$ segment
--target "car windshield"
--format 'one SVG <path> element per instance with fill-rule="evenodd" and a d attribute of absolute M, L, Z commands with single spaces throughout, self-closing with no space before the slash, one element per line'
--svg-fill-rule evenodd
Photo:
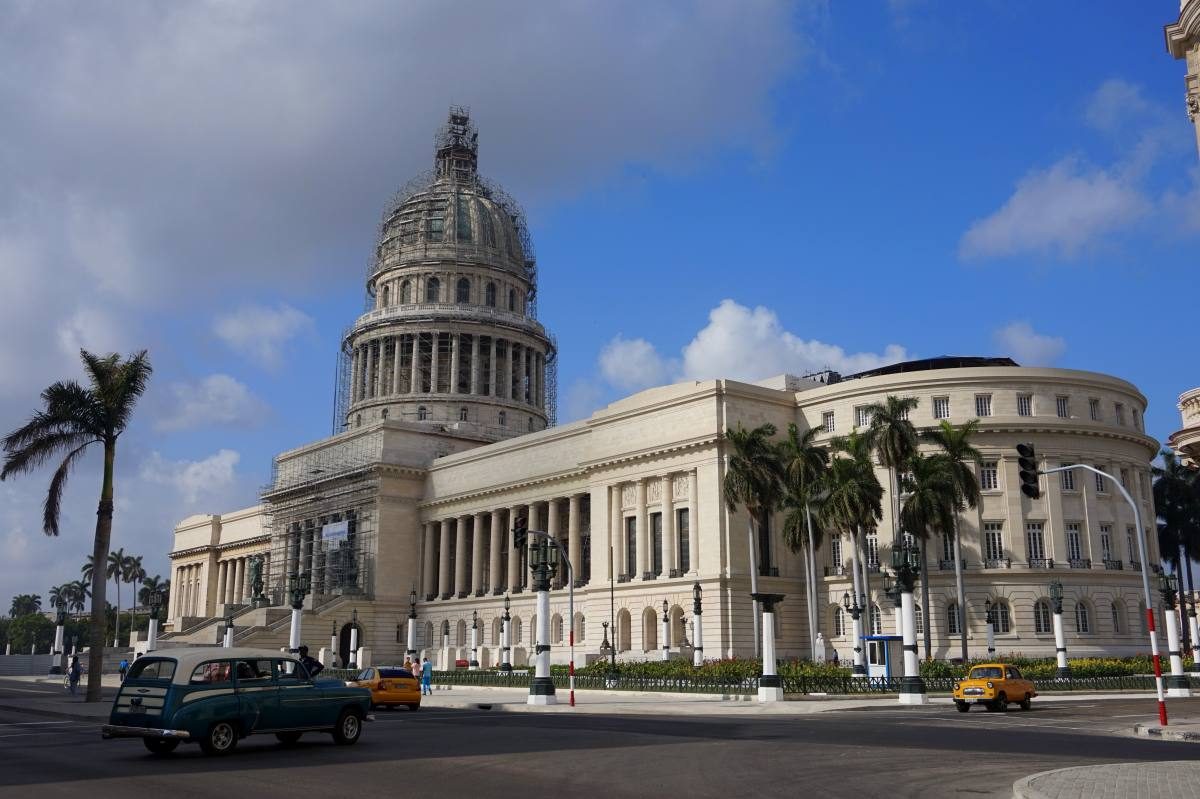
<path fill-rule="evenodd" d="M 380 676 L 384 678 L 412 678 L 413 676 L 410 672 L 404 669 L 380 669 Z"/>
<path fill-rule="evenodd" d="M 374 678 L 374 669 L 368 668 L 360 672 L 357 679 L 361 681 L 368 681 Z"/>
<path fill-rule="evenodd" d="M 147 658 L 140 658 L 133 663 L 127 675 L 128 680 L 150 680 L 171 681 L 176 667 L 176 660 L 164 658 L 151 659 Z"/>
<path fill-rule="evenodd" d="M 971 670 L 970 674 L 970 678 L 975 679 L 998 679 L 1002 677 L 1002 670 L 998 667 L 976 667 Z"/>

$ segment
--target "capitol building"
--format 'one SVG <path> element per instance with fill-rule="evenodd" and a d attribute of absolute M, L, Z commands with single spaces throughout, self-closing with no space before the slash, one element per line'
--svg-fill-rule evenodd
<path fill-rule="evenodd" d="M 535 601 L 525 552 L 512 544 L 515 518 L 563 542 L 574 572 L 559 575 L 550 594 L 552 660 L 565 663 L 567 635 L 574 629 L 578 662 L 599 657 L 606 635 L 622 660 L 676 656 L 701 645 L 706 658 L 756 655 L 750 570 L 755 563 L 758 591 L 785 595 L 774 616 L 779 657 L 834 656 L 849 662 L 853 643 L 843 597 L 850 589 L 850 540 L 828 535 L 817 552 L 816 626 L 810 622 L 803 557 L 783 545 L 779 516 L 749 557 L 745 509 L 729 512 L 721 496 L 729 449 L 723 433 L 736 425 L 817 428 L 823 441 L 867 425 L 863 407 L 892 395 L 919 399 L 910 419 L 919 428 L 978 419 L 980 504 L 959 517 L 971 655 L 986 654 L 985 606 L 995 608 L 997 651 L 1049 657 L 1056 651 L 1047 607 L 1051 580 L 1060 580 L 1069 654 L 1132 654 L 1146 648 L 1137 537 L 1144 534 L 1151 564 L 1159 564 L 1149 470 L 1160 445 L 1142 429 L 1146 397 L 1119 377 L 1085 371 L 1023 367 L 1006 358 L 942 357 L 896 364 L 860 374 L 766 375 L 756 383 L 714 378 L 655 387 L 618 400 L 579 421 L 556 425 L 556 345 L 537 317 L 538 267 L 520 206 L 477 172 L 477 135 L 465 110 L 453 109 L 437 138 L 434 170 L 410 182 L 386 209 L 366 283 L 369 306 L 342 338 L 333 436 L 276 455 L 272 477 L 256 507 L 183 519 L 174 530 L 166 644 L 215 644 L 231 617 L 237 646 L 287 646 L 291 577 L 305 583 L 303 642 L 348 660 L 352 628 L 377 663 L 404 658 L 411 595 L 416 595 L 417 648 L 439 663 L 469 657 L 472 623 L 479 625 L 479 660 L 485 667 L 497 664 L 505 598 L 511 604 L 513 663 L 524 664 L 533 649 Z M 952 542 L 938 539 L 929 543 L 929 609 L 933 657 L 958 656 Z M 892 601 L 883 591 L 890 558 L 892 521 L 885 496 L 885 516 L 864 542 L 870 580 L 868 633 L 896 634 Z M 1032 443 L 1045 468 L 1086 463 L 1117 477 L 1141 506 L 1142 531 L 1116 487 L 1084 470 L 1042 477 L 1041 498 L 1031 500 L 1019 490 L 1015 446 Z M 693 588 L 702 589 L 702 640 L 694 640 Z"/>

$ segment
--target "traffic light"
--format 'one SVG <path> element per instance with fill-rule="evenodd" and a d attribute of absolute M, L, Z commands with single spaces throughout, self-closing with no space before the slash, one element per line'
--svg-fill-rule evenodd
<path fill-rule="evenodd" d="M 1030 444 L 1018 444 L 1017 446 L 1020 486 L 1022 493 L 1032 499 L 1038 499 L 1040 495 L 1038 469 L 1034 447 Z"/>
<path fill-rule="evenodd" d="M 527 532 L 527 518 L 524 516 L 518 516 L 514 521 L 513 533 L 514 535 L 514 545 L 518 551 L 522 549 L 526 546 Z"/>

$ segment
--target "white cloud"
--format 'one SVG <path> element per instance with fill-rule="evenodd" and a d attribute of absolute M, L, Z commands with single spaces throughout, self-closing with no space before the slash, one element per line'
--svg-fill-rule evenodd
<path fill-rule="evenodd" d="M 268 409 L 265 403 L 251 392 L 244 384 L 225 374 L 212 374 L 194 383 L 176 382 L 169 385 L 167 391 L 170 397 L 166 407 L 156 420 L 154 426 L 157 431 L 174 431 L 198 428 L 211 425 L 252 426 L 267 415 Z"/>
<path fill-rule="evenodd" d="M 1111 132 L 1131 122 L 1135 124 L 1143 123 L 1147 115 L 1155 113 L 1155 108 L 1143 97 L 1141 86 L 1119 79 L 1109 79 L 1100 85 L 1088 100 L 1085 107 L 1085 119 L 1090 125 L 1099 130 Z"/>
<path fill-rule="evenodd" d="M 234 351 L 268 369 L 275 370 L 282 365 L 283 349 L 290 340 L 300 335 L 310 333 L 314 330 L 313 321 L 308 315 L 282 302 L 275 308 L 260 306 L 247 306 L 217 318 L 213 327 L 215 335 Z"/>
<path fill-rule="evenodd" d="M 141 478 L 149 482 L 168 486 L 176 490 L 186 505 L 194 505 L 200 498 L 223 493 L 234 483 L 236 466 L 240 459 L 239 452 L 222 448 L 217 453 L 198 461 L 172 461 L 164 459 L 159 453 L 153 452 L 142 465 Z"/>
<path fill-rule="evenodd" d="M 1151 204 L 1132 181 L 1124 176 L 1099 169 L 1085 167 L 1077 158 L 1067 157 L 1044 171 L 1031 172 L 1018 182 L 1015 192 L 1001 208 L 989 216 L 974 222 L 962 237 L 959 247 L 960 256 L 969 259 L 1035 254 L 1048 254 L 1067 259 L 1074 258 L 1113 232 L 1128 228 L 1148 213 Z"/>
<path fill-rule="evenodd" d="M 599 357 L 599 366 L 602 377 L 610 384 L 620 389 L 636 390 L 669 382 L 679 366 L 661 357 L 653 345 L 642 338 L 626 339 L 619 335 L 603 347 Z"/>
<path fill-rule="evenodd" d="M 1066 350 L 1066 341 L 1061 337 L 1044 335 L 1036 332 L 1028 321 L 1014 321 L 995 331 L 992 336 L 997 349 L 1001 354 L 1010 356 L 1023 366 L 1052 366 Z"/>

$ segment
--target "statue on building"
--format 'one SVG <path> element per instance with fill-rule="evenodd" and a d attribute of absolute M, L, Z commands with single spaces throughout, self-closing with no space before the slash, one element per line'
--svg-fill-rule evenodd
<path fill-rule="evenodd" d="M 263 593 L 264 583 L 262 572 L 264 559 L 262 555 L 257 555 L 249 558 L 249 575 L 252 594 L 251 602 L 255 607 L 269 603 Z"/>

